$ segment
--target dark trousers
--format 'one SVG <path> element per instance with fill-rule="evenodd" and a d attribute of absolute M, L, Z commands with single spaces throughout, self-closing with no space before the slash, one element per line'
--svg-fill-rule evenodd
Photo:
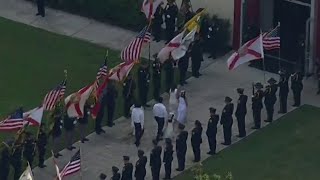
<path fill-rule="evenodd" d="M 29 153 L 24 155 L 27 162 L 29 162 L 29 163 L 32 168 L 34 158 L 33 153 Z"/>
<path fill-rule="evenodd" d="M 209 146 L 210 150 L 210 152 L 215 153 L 216 151 L 216 136 L 210 135 L 208 136 L 207 134 Z"/>
<path fill-rule="evenodd" d="M 174 37 L 175 29 L 175 25 L 170 23 L 171 24 L 166 23 L 166 35 L 167 41 L 171 41 Z"/>
<path fill-rule="evenodd" d="M 281 94 L 280 97 L 280 112 L 283 113 L 287 113 L 287 100 L 288 94 Z"/>
<path fill-rule="evenodd" d="M 239 136 L 246 136 L 245 121 L 245 116 L 247 115 L 243 114 L 245 115 L 239 115 L 237 116 L 238 128 L 239 132 Z"/>
<path fill-rule="evenodd" d="M 130 109 L 133 104 L 133 98 L 131 97 L 127 97 L 129 98 L 124 98 L 124 113 L 125 117 L 129 117 L 130 115 Z"/>
<path fill-rule="evenodd" d="M 194 160 L 196 161 L 200 161 L 201 157 L 201 155 L 200 144 L 198 143 L 193 143 L 192 146 L 193 151 L 194 155 Z"/>
<path fill-rule="evenodd" d="M 22 161 L 15 161 L 17 162 L 12 162 L 12 165 L 14 169 L 14 180 L 19 180 L 20 177 L 22 172 L 21 173 L 22 169 Z"/>
<path fill-rule="evenodd" d="M 1 179 L 6 180 L 7 180 L 9 175 L 10 167 L 11 166 L 7 164 L 5 165 L 3 166 L 5 167 L 1 167 L 0 175 L 0 179 L 3 180 Z"/>
<path fill-rule="evenodd" d="M 44 157 L 46 152 L 46 148 L 40 147 L 38 147 L 38 152 L 39 162 L 39 166 L 45 165 L 44 164 L 45 157 L 44 159 Z"/>
<path fill-rule="evenodd" d="M 270 105 L 265 105 L 267 113 L 267 120 L 269 121 L 273 121 L 274 108 L 274 104 L 268 104 Z"/>
<path fill-rule="evenodd" d="M 69 130 L 67 131 L 66 129 L 65 134 L 66 142 L 67 148 L 68 148 L 72 147 L 73 139 L 74 131 L 73 130 Z"/>
<path fill-rule="evenodd" d="M 192 63 L 192 75 L 196 77 L 197 77 L 201 74 L 199 72 L 201 65 L 201 64 L 200 60 L 193 60 Z"/>
<path fill-rule="evenodd" d="M 135 136 L 136 140 L 135 143 L 138 147 L 140 144 L 140 140 L 142 136 L 142 128 L 140 123 L 134 123 L 135 129 Z"/>
<path fill-rule="evenodd" d="M 152 179 L 155 180 L 159 180 L 160 174 L 161 165 L 155 165 L 151 167 L 152 175 Z"/>
<path fill-rule="evenodd" d="M 231 144 L 232 129 L 232 124 L 230 125 L 223 125 L 224 138 L 224 142 L 227 144 Z"/>
<path fill-rule="evenodd" d="M 159 22 L 154 21 L 152 25 L 152 33 L 155 39 L 156 40 L 160 40 L 161 38 L 161 32 L 162 28 L 161 27 L 161 23 Z"/>
<path fill-rule="evenodd" d="M 104 115 L 104 109 L 103 108 L 105 107 L 101 107 L 101 108 L 97 115 L 95 125 L 95 130 L 96 132 L 100 132 L 101 128 L 102 130 L 101 125 Z"/>
<path fill-rule="evenodd" d="M 113 104 L 109 104 L 107 105 L 108 113 L 107 111 L 108 122 L 107 120 L 108 125 L 112 125 L 113 124 L 113 120 L 115 108 L 115 103 L 111 103 Z"/>
<path fill-rule="evenodd" d="M 178 152 L 177 150 L 177 155 L 178 165 L 178 169 L 183 170 L 185 169 L 185 161 L 186 151 Z"/>
<path fill-rule="evenodd" d="M 168 93 L 171 87 L 172 89 L 173 84 L 174 80 L 173 82 L 174 78 L 174 70 L 167 70 L 166 75 L 166 79 L 165 77 L 166 83 L 166 90 Z"/>
<path fill-rule="evenodd" d="M 161 79 L 158 78 L 160 77 L 155 77 L 157 78 L 153 78 L 153 97 L 156 101 L 160 96 L 161 83 Z"/>
<path fill-rule="evenodd" d="M 138 175 L 134 178 L 137 180 L 145 180 L 145 175 Z"/>
<path fill-rule="evenodd" d="M 186 75 L 187 69 L 179 69 L 180 79 L 180 84 L 183 85 L 185 83 L 186 79 Z"/>
<path fill-rule="evenodd" d="M 37 3 L 38 13 L 43 16 L 45 16 L 45 9 L 44 4 L 45 6 L 44 0 L 38 0 L 36 1 Z"/>
<path fill-rule="evenodd" d="M 261 126 L 261 110 L 263 109 L 253 109 L 253 116 L 255 128 L 260 128 Z"/>
<path fill-rule="evenodd" d="M 164 166 L 165 168 L 165 179 L 171 179 L 172 164 L 172 162 L 165 162 Z"/>
<path fill-rule="evenodd" d="M 158 125 L 157 139 L 158 141 L 161 137 L 162 139 L 163 134 L 164 122 L 165 121 L 164 118 L 156 117 L 155 118 L 155 119 Z"/>
<path fill-rule="evenodd" d="M 294 105 L 299 106 L 301 105 L 301 91 L 293 91 L 294 101 Z"/>
<path fill-rule="evenodd" d="M 140 87 L 139 90 L 139 95 L 141 102 L 141 103 L 144 107 L 147 103 L 148 89 L 148 87 Z"/>

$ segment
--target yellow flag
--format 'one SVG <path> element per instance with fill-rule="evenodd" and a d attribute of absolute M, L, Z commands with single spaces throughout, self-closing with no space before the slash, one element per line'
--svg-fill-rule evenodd
<path fill-rule="evenodd" d="M 200 22 L 201 18 L 205 13 L 205 9 L 204 9 L 197 14 L 184 25 L 184 28 L 188 30 L 189 32 L 193 30 L 195 28 L 197 28 L 197 32 L 201 31 L 200 30 Z"/>

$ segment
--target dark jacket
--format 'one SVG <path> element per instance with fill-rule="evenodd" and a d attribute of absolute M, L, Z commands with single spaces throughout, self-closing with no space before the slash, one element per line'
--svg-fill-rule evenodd
<path fill-rule="evenodd" d="M 110 85 L 107 86 L 106 99 L 107 106 L 108 105 L 114 105 L 116 101 L 116 99 L 118 95 L 118 93 L 115 87 L 115 86 L 110 84 Z"/>
<path fill-rule="evenodd" d="M 148 157 L 144 156 L 140 158 L 139 159 L 136 163 L 135 170 L 135 177 L 139 176 L 137 175 L 144 176 L 146 175 L 146 170 L 147 158 Z"/>
<path fill-rule="evenodd" d="M 113 177 L 112 175 L 111 180 L 120 180 L 121 178 L 121 177 L 120 173 L 115 173 L 117 174 L 113 174 Z"/>
<path fill-rule="evenodd" d="M 74 130 L 75 126 L 75 122 L 76 118 L 71 118 L 67 116 L 69 115 L 65 115 L 64 119 L 63 120 L 64 128 L 66 131 L 70 131 Z"/>
<path fill-rule="evenodd" d="M 161 25 L 163 22 L 163 18 L 164 10 L 161 5 L 159 5 L 156 10 L 154 14 L 154 19 L 152 21 L 153 23 L 157 23 Z"/>
<path fill-rule="evenodd" d="M 191 57 L 192 62 L 199 62 L 203 61 L 203 51 L 202 46 L 200 40 L 196 40 L 193 44 L 192 46 Z"/>
<path fill-rule="evenodd" d="M 150 74 L 148 68 L 144 68 L 140 67 L 139 69 L 138 80 L 138 84 L 139 88 L 144 87 L 142 88 L 149 87 L 150 78 Z"/>
<path fill-rule="evenodd" d="M 210 137 L 215 137 L 217 132 L 217 126 L 219 122 L 219 115 L 215 115 L 211 117 L 210 117 L 207 128 L 206 133 L 207 136 Z"/>
<path fill-rule="evenodd" d="M 126 163 L 124 167 L 123 167 L 121 180 L 132 180 L 133 168 L 133 164 L 131 163 Z"/>
<path fill-rule="evenodd" d="M 225 106 L 222 113 L 221 117 L 221 121 L 220 123 L 225 126 L 232 125 L 233 121 L 233 119 L 232 115 L 234 110 L 234 106 L 233 103 L 232 103 L 225 105 Z"/>
<path fill-rule="evenodd" d="M 178 14 L 178 9 L 177 5 L 173 4 L 174 5 L 169 6 L 171 5 L 166 5 L 164 13 L 165 19 L 165 23 L 170 26 L 175 26 L 176 18 Z"/>
<path fill-rule="evenodd" d="M 246 115 L 247 111 L 247 107 L 246 107 L 248 96 L 244 95 L 240 95 L 238 101 L 237 108 L 235 114 L 237 117 L 242 115 Z"/>
<path fill-rule="evenodd" d="M 183 131 L 177 136 L 176 143 L 176 151 L 177 153 L 184 152 L 184 154 L 187 150 L 187 145 L 188 133 L 187 131 Z"/>
<path fill-rule="evenodd" d="M 173 147 L 171 144 L 170 146 L 166 146 L 164 151 L 163 160 L 164 163 L 171 163 L 173 160 L 173 151 L 174 153 L 173 148 Z"/>
<path fill-rule="evenodd" d="M 192 131 L 191 141 L 192 145 L 198 145 L 202 143 L 202 134 L 203 128 L 201 127 L 195 127 Z"/>
<path fill-rule="evenodd" d="M 62 124 L 61 120 L 62 122 L 62 117 L 60 116 L 55 116 L 54 119 L 54 124 L 52 129 L 50 133 L 52 133 L 52 136 L 55 137 L 60 137 L 62 133 L 61 127 L 62 129 Z"/>
<path fill-rule="evenodd" d="M 37 145 L 39 149 L 44 149 L 46 147 L 47 143 L 47 137 L 46 133 L 41 130 L 40 131 L 38 137 Z"/>
<path fill-rule="evenodd" d="M 291 78 L 291 89 L 296 92 L 299 92 L 303 90 L 303 82 L 302 84 L 303 77 L 301 73 L 296 73 L 292 75 Z"/>
<path fill-rule="evenodd" d="M 288 75 L 281 75 L 280 78 L 278 85 L 279 87 L 279 95 L 283 95 L 288 94 L 289 90 L 288 79 L 289 79 Z"/>
<path fill-rule="evenodd" d="M 134 95 L 134 91 L 136 87 L 135 81 L 132 79 L 126 79 L 123 84 L 123 97 L 127 99 L 128 98 L 132 98 Z"/>
<path fill-rule="evenodd" d="M 276 95 L 278 87 L 276 86 L 278 85 L 271 85 L 267 87 L 264 93 L 264 97 L 265 97 L 264 103 L 266 106 L 269 105 L 274 105 L 277 99 Z"/>
<path fill-rule="evenodd" d="M 259 110 L 263 108 L 263 104 L 262 101 L 264 96 L 264 92 L 261 90 L 257 90 L 255 94 L 253 95 L 252 100 L 252 109 L 255 110 Z"/>
<path fill-rule="evenodd" d="M 153 166 L 157 167 L 161 166 L 161 158 L 162 148 L 160 146 L 156 146 L 156 147 L 152 149 L 150 156 L 150 166 L 153 167 Z"/>

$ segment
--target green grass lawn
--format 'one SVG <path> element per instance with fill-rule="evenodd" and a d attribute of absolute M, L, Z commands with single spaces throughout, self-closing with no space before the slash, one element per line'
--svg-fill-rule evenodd
<path fill-rule="evenodd" d="M 104 61 L 104 59 L 107 49 L 90 43 L 60 35 L 55 34 L 1 18 L 0 19 L 0 90 L 1 94 L 0 99 L 0 118 L 6 117 L 11 112 L 22 105 L 26 111 L 41 104 L 44 96 L 50 90 L 58 85 L 64 78 L 63 70 L 68 69 L 68 82 L 66 95 L 76 91 L 94 81 L 98 69 Z M 120 62 L 119 56 L 120 52 L 109 50 L 109 57 L 108 66 L 113 67 Z M 122 106 L 121 87 L 119 83 L 118 87 L 119 93 L 115 115 L 116 118 L 123 114 Z M 4 140 L 8 137 L 12 137 L 15 133 L 6 133 L 0 132 L 0 142 Z M 94 121 L 90 121 L 88 129 L 88 133 L 93 131 Z M 152 81 L 149 93 L 150 100 L 152 93 Z M 133 70 L 134 75 L 136 75 L 137 66 Z M 50 144 L 47 153 L 49 157 Z M 47 121 L 45 115 L 43 122 Z M 37 129 L 29 129 L 34 132 Z M 64 148 L 63 143 L 60 148 Z M 176 81 L 179 77 L 175 76 Z"/>
<path fill-rule="evenodd" d="M 319 180 L 320 158 L 319 154 L 320 150 L 320 145 L 319 141 L 320 137 L 319 129 L 320 123 L 320 109 L 318 108 L 306 105 L 290 113 L 271 125 L 257 132 L 240 142 L 221 152 L 217 155 L 206 160 L 203 164 L 204 169 L 207 173 L 224 175 L 228 172 L 232 173 L 235 180 Z M 190 170 L 175 178 L 177 180 L 193 180 Z"/>

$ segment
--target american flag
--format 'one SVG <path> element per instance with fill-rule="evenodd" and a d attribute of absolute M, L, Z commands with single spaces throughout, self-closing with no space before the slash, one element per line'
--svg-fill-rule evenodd
<path fill-rule="evenodd" d="M 23 114 L 23 109 L 21 108 L 19 108 L 11 115 L 6 119 L 0 122 L 0 131 L 12 131 L 21 129 L 24 125 Z"/>
<path fill-rule="evenodd" d="M 264 35 L 263 40 L 263 46 L 265 50 L 269 50 L 280 49 L 280 25 L 278 25 L 278 26 L 269 32 Z"/>
<path fill-rule="evenodd" d="M 81 163 L 80 150 L 78 150 L 68 163 L 60 172 L 60 174 L 61 178 L 62 178 L 69 175 L 73 174 L 81 170 Z"/>
<path fill-rule="evenodd" d="M 44 99 L 43 104 L 44 110 L 46 110 L 50 111 L 54 109 L 57 102 L 64 96 L 66 88 L 66 79 L 63 81 L 62 81 L 60 85 L 54 89 L 47 93 Z"/>
<path fill-rule="evenodd" d="M 142 30 L 134 40 L 130 42 L 130 43 L 121 53 L 121 59 L 126 62 L 132 62 L 138 60 L 140 57 L 142 46 L 143 43 L 146 43 L 151 42 L 151 34 L 148 30 L 148 27 L 144 27 Z"/>
<path fill-rule="evenodd" d="M 104 77 L 107 76 L 108 72 L 107 60 L 106 58 L 104 63 L 99 69 L 96 76 L 95 86 L 96 90 L 99 86 L 99 80 Z"/>

